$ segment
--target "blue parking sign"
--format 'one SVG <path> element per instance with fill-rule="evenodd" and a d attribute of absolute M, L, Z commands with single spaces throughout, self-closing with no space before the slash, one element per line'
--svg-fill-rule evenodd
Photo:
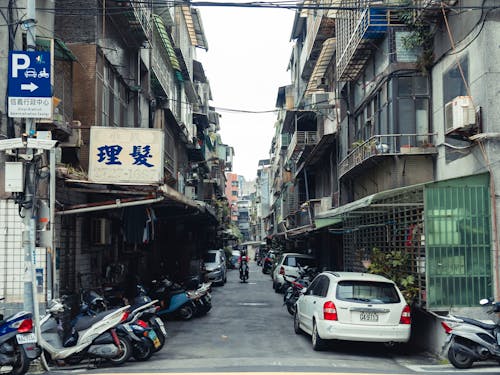
<path fill-rule="evenodd" d="M 50 53 L 45 51 L 9 51 L 8 78 L 8 96 L 22 98 L 30 97 L 43 98 L 52 97 L 51 76 Z"/>

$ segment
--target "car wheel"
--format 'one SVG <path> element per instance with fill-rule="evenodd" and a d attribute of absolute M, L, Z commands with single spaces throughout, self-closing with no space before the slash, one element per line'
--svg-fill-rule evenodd
<path fill-rule="evenodd" d="M 319 335 L 317 328 L 316 322 L 314 320 L 313 323 L 313 328 L 311 338 L 312 336 L 312 344 L 313 350 L 318 351 L 323 350 L 326 345 L 326 341 L 322 339 Z"/>
<path fill-rule="evenodd" d="M 300 325 L 298 313 L 297 309 L 295 310 L 294 319 L 294 332 L 297 334 L 301 334 L 302 332 L 302 328 L 301 330 Z"/>

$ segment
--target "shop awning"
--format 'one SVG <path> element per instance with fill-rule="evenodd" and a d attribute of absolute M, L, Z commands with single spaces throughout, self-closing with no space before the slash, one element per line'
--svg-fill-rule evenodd
<path fill-rule="evenodd" d="M 54 59 L 59 60 L 76 61 L 77 59 L 75 55 L 71 51 L 62 40 L 55 38 L 54 41 Z M 36 44 L 38 48 L 44 51 L 51 51 L 51 45 L 52 39 L 49 38 L 37 37 Z"/>
<path fill-rule="evenodd" d="M 318 229 L 334 225 L 342 222 L 344 217 L 351 214 L 363 214 L 367 213 L 365 209 L 360 213 L 359 209 L 368 208 L 373 210 L 377 209 L 381 210 L 392 209 L 395 205 L 410 206 L 423 206 L 423 201 L 415 198 L 413 192 L 421 191 L 427 183 L 418 184 L 389 190 L 373 194 L 333 209 L 320 213 L 315 216 L 315 227 Z M 389 198 L 397 198 L 399 203 L 384 203 L 383 200 Z"/>

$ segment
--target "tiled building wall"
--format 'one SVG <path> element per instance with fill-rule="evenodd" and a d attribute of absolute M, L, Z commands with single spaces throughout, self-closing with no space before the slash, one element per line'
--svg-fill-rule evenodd
<path fill-rule="evenodd" d="M 23 226 L 23 219 L 19 216 L 17 204 L 12 200 L 0 200 L 0 281 L 0 297 L 5 298 L 5 304 L 11 304 L 22 303 L 24 295 L 24 255 L 22 239 Z M 37 247 L 35 255 L 36 282 L 39 302 L 44 302 L 46 294 L 46 249 Z"/>

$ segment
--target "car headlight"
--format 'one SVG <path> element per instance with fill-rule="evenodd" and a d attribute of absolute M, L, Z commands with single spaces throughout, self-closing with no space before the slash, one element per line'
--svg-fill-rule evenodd
<path fill-rule="evenodd" d="M 221 271 L 221 267 L 216 267 L 213 271 L 213 272 L 217 272 Z"/>

